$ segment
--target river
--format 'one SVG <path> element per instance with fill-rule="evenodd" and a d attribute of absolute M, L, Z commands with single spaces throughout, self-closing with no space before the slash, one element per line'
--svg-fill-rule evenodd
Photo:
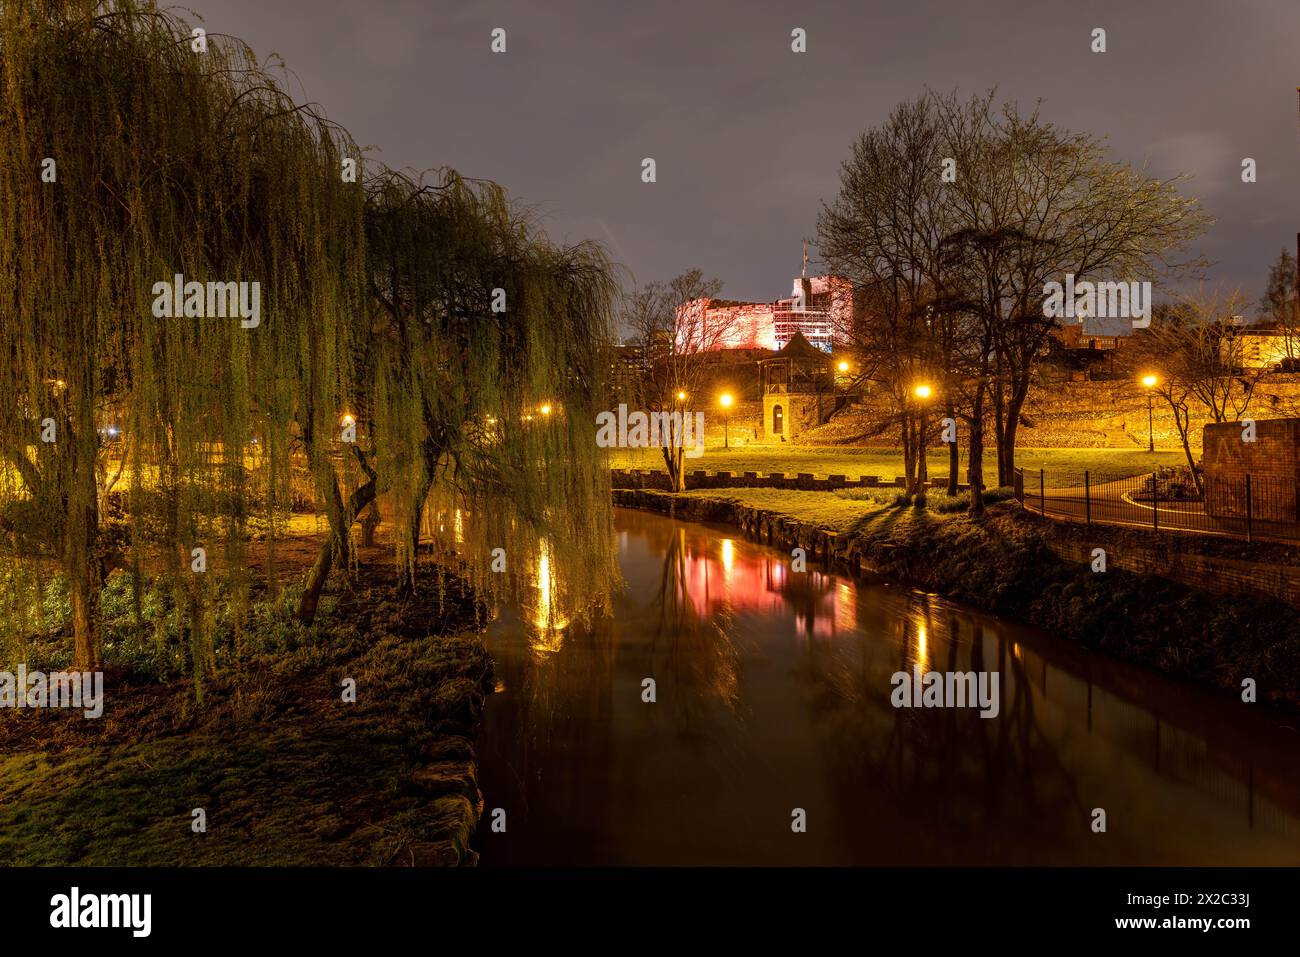
<path fill-rule="evenodd" d="M 1300 720 L 1084 651 L 1064 640 L 880 578 L 848 576 L 816 568 L 794 574 L 788 554 L 743 540 L 735 531 L 620 508 L 615 519 L 624 588 L 610 613 L 545 636 L 530 616 L 507 609 L 488 631 L 499 691 L 489 697 L 477 748 L 485 810 L 475 842 L 483 866 L 558 864 L 661 865 L 1300 864 Z M 927 670 L 999 672 L 1000 712 L 992 719 L 962 708 L 894 708 L 891 676 Z M 655 679 L 655 702 L 642 700 L 645 678 Z M 1105 832 L 1094 830 L 1097 808 L 1105 812 Z"/>

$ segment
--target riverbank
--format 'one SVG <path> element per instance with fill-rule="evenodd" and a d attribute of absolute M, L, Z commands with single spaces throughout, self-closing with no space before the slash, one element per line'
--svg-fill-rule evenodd
<path fill-rule="evenodd" d="M 470 593 L 454 579 L 440 585 L 429 568 L 413 596 L 393 594 L 391 560 L 362 565 L 351 590 L 334 583 L 310 629 L 293 620 L 294 592 L 254 600 L 233 640 L 217 643 L 222 666 L 200 688 L 155 659 L 169 621 L 165 606 L 146 594 L 147 633 L 137 638 L 110 622 L 103 717 L 86 719 L 79 710 L 6 710 L 0 717 L 0 859 L 3 865 L 207 865 L 234 866 L 368 865 L 464 865 L 477 860 L 469 844 L 482 808 L 473 745 L 492 673 Z M 66 664 L 43 654 L 39 639 L 27 654 L 30 669 L 54 670 Z M 120 577 L 106 587 L 107 608 L 126 607 Z"/>
<path fill-rule="evenodd" d="M 804 472 L 821 478 L 840 474 L 856 480 L 861 475 L 880 476 L 883 484 L 889 484 L 902 469 L 903 451 L 888 447 L 774 445 L 746 444 L 726 448 L 710 442 L 703 457 L 685 462 L 687 471 L 729 472 L 734 475 L 782 473 L 791 476 Z M 1150 453 L 1144 448 L 1109 449 L 1101 448 L 1017 448 L 1017 464 L 1032 474 L 1043 468 L 1049 475 L 1081 475 L 1085 469 L 1115 477 L 1149 473 L 1153 467 L 1186 464 L 1182 449 L 1167 448 Z M 665 467 L 661 451 L 656 447 L 611 449 L 610 466 L 614 469 L 638 469 L 664 473 Z M 928 467 L 931 478 L 948 476 L 949 456 L 946 448 L 927 450 Z M 997 476 L 996 451 L 989 451 L 985 457 L 985 477 Z M 964 479 L 969 462 L 966 449 L 961 449 L 959 473 Z"/>
<path fill-rule="evenodd" d="M 1297 610 L 1279 601 L 1249 595 L 1216 593 L 1153 575 L 1130 572 L 1112 562 L 1105 573 L 1092 572 L 1090 565 L 1061 557 L 1062 537 L 1078 534 L 1028 514 L 1013 503 L 993 504 L 981 522 L 962 514 L 847 500 L 829 493 L 731 490 L 674 494 L 632 488 L 613 492 L 615 505 L 655 510 L 688 520 L 729 523 L 758 541 L 785 549 L 803 547 L 810 557 L 888 576 L 998 614 L 1011 616 L 1094 650 L 1240 696 L 1244 679 L 1254 679 L 1259 701 L 1300 712 L 1300 630 L 1295 627 Z M 1093 529 L 1099 547 L 1115 547 L 1115 537 L 1137 533 Z"/>

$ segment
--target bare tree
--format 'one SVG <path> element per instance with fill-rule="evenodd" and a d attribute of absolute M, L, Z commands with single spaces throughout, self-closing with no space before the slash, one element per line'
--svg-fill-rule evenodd
<path fill-rule="evenodd" d="M 721 280 L 704 278 L 700 269 L 693 269 L 666 282 L 651 282 L 623 296 L 623 321 L 630 329 L 640 358 L 638 400 L 652 417 L 672 427 L 657 429 L 657 437 L 673 491 L 684 491 L 684 420 L 689 410 L 703 398 L 711 354 L 725 346 L 737 320 L 730 314 L 709 316 L 706 304 L 721 292 Z"/>
<path fill-rule="evenodd" d="M 999 485 L 1012 483 L 1017 430 L 1038 360 L 1060 320 L 1044 316 L 1043 303 L 1047 285 L 1073 275 L 1075 281 L 1155 277 L 1197 267 L 1201 261 L 1175 257 L 1208 223 L 1195 201 L 1177 192 L 1183 176 L 1163 181 L 1106 158 L 1105 143 L 1093 136 L 1061 130 L 1033 112 L 1023 116 L 1013 102 L 995 110 L 992 93 L 963 103 L 954 96 L 939 98 L 948 147 L 956 161 L 957 177 L 948 194 L 971 252 L 967 264 L 981 268 L 966 297 L 982 303 L 993 349 L 990 387 L 997 433 Z"/>
<path fill-rule="evenodd" d="M 1238 293 L 1225 294 L 1200 292 L 1183 297 L 1157 317 L 1142 340 L 1141 354 L 1156 382 L 1152 389 L 1167 403 L 1173 413 L 1180 440 L 1199 491 L 1203 485 L 1191 450 L 1190 433 L 1198 418 L 1206 417 L 1216 423 L 1238 420 L 1247 411 L 1264 371 L 1243 368 L 1241 340 L 1228 320 L 1239 315 L 1244 301 Z"/>
<path fill-rule="evenodd" d="M 818 247 L 833 272 L 852 280 L 859 289 L 856 309 L 838 322 L 837 334 L 855 354 L 861 366 L 860 380 L 874 383 L 878 395 L 889 401 L 889 420 L 883 426 L 897 425 L 904 456 L 904 467 L 909 493 L 923 500 L 927 471 L 928 430 L 924 413 L 928 399 L 917 397 L 916 390 L 922 383 L 938 394 L 948 415 L 956 416 L 954 366 L 958 313 L 946 309 L 940 295 L 944 238 L 954 225 L 943 167 L 948 153 L 932 96 L 897 105 L 883 125 L 860 134 L 841 170 L 840 191 L 833 203 L 824 205 L 818 220 Z M 948 486 L 955 491 L 956 445 L 952 446 Z"/>

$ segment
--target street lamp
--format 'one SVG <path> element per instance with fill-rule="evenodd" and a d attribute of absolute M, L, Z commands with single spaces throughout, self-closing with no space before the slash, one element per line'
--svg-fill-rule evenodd
<path fill-rule="evenodd" d="M 1159 380 L 1157 376 L 1153 374 L 1146 374 L 1141 381 L 1143 385 L 1147 388 L 1148 410 L 1149 453 L 1154 453 L 1153 412 L 1153 389 L 1158 384 Z"/>
<path fill-rule="evenodd" d="M 724 392 L 719 397 L 718 401 L 724 411 L 724 448 L 729 449 L 729 416 L 728 412 L 734 401 L 733 395 Z"/>
<path fill-rule="evenodd" d="M 849 370 L 849 362 L 841 360 L 838 364 L 838 371 L 842 374 L 847 374 Z"/>
<path fill-rule="evenodd" d="M 552 408 L 550 404 L 542 404 L 539 408 L 540 415 L 547 416 L 551 415 Z"/>
<path fill-rule="evenodd" d="M 927 428 L 925 410 L 927 401 L 933 393 L 932 387 L 926 383 L 919 383 L 913 388 L 913 393 L 918 401 L 919 411 L 919 437 L 917 453 L 918 457 L 918 466 L 917 471 L 919 495 L 918 502 L 923 502 L 925 493 L 925 485 L 928 480 L 928 466 L 926 432 Z"/>

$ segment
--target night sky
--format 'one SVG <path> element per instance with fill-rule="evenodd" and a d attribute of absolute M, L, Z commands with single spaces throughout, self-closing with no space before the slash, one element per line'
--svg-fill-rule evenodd
<path fill-rule="evenodd" d="M 1262 290 L 1269 265 L 1300 229 L 1300 0 L 1173 1 L 1094 3 L 1011 0 L 934 3 L 898 0 L 890 3 L 442 2 L 412 0 L 187 0 L 210 32 L 239 35 L 262 57 L 278 53 L 301 85 L 294 93 L 313 101 L 394 167 L 453 166 L 466 175 L 497 180 L 520 200 L 537 206 L 553 239 L 599 239 L 637 282 L 670 277 L 694 265 L 723 280 L 725 297 L 768 300 L 788 293 L 822 201 L 836 194 L 839 166 L 858 132 L 883 120 L 893 105 L 930 87 L 970 94 L 992 88 L 1028 107 L 1041 98 L 1045 117 L 1063 126 L 1108 137 L 1113 157 L 1148 167 L 1153 175 L 1193 174 L 1189 189 L 1217 221 L 1202 239 L 1211 283 L 1241 287 L 1253 303 Z M 789 35 L 796 26 L 807 30 L 808 53 L 792 54 Z M 658 183 L 641 183 L 641 159 L 656 158 Z M 1258 161 L 1258 183 L 1241 183 L 1241 159 Z M 1092 28 L 1107 29 L 1107 53 L 1090 52 Z M 489 51 L 492 28 L 507 30 L 507 53 Z"/>

